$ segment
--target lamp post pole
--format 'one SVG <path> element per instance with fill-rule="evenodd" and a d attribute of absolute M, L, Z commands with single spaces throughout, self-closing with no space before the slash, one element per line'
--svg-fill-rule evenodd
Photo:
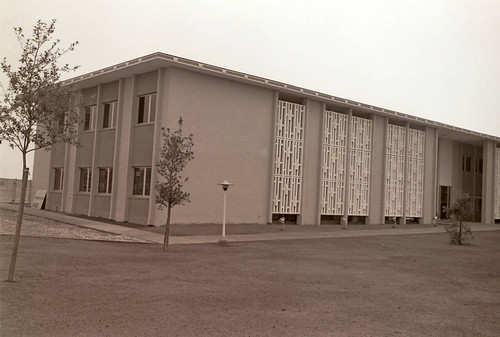
<path fill-rule="evenodd" d="M 229 181 L 225 181 L 217 184 L 222 186 L 224 192 L 223 209 L 222 233 L 222 235 L 221 239 L 218 242 L 219 245 L 227 245 L 226 232 L 226 192 L 230 186 L 234 184 L 227 182 Z"/>
<path fill-rule="evenodd" d="M 223 205 L 223 214 L 222 239 L 223 241 L 227 241 L 226 238 L 226 190 L 227 192 L 226 188 L 224 191 L 224 195 L 223 200 L 224 198 Z"/>

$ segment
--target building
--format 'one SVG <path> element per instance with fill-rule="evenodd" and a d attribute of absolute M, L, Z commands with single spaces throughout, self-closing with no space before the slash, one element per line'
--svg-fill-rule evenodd
<path fill-rule="evenodd" d="M 223 190 L 216 184 L 226 179 L 236 184 L 228 190 L 227 222 L 268 224 L 284 215 L 290 221 L 298 224 L 355 223 L 380 224 L 389 221 L 431 223 L 434 216 L 465 192 L 473 198 L 474 207 L 473 220 L 492 224 L 500 218 L 500 138 L 475 132 L 401 113 L 162 53 L 155 53 L 65 81 L 79 90 L 81 96 L 79 148 L 57 143 L 50 152 L 38 151 L 35 156 L 32 196 L 39 190 L 47 190 L 46 209 L 144 224 L 160 224 L 165 222 L 165 211 L 158 211 L 154 199 L 154 183 L 158 178 L 155 168 L 162 126 L 176 128 L 179 115 L 184 119 L 184 131 L 194 134 L 195 157 L 184 173 L 191 178 L 184 188 L 191 193 L 191 203 L 173 209 L 173 223 L 221 223 Z"/>

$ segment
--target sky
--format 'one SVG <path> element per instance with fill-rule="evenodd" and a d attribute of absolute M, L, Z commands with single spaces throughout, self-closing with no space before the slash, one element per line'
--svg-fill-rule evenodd
<path fill-rule="evenodd" d="M 57 19 L 55 35 L 65 47 L 75 41 L 80 42 L 76 50 L 64 56 L 61 62 L 81 66 L 76 72 L 64 75 L 63 80 L 155 52 L 162 52 L 286 83 L 324 93 L 500 137 L 500 1 L 496 0 L 377 0 L 276 0 L 217 1 L 165 0 L 117 1 L 85 0 L 0 0 L 0 56 L 15 66 L 21 51 L 12 27 L 22 27 L 27 34 L 39 19 L 46 22 Z M 0 144 L 0 178 L 22 178 L 22 162 L 20 152 Z M 7 78 L 1 73 L 0 80 L 5 87 Z"/>

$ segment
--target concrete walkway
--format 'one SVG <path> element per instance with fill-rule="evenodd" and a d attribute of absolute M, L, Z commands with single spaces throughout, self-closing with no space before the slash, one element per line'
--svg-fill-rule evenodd
<path fill-rule="evenodd" d="M 226 237 L 228 242 L 241 242 L 262 241 L 285 240 L 311 239 L 353 237 L 370 236 L 399 235 L 432 234 L 433 233 L 444 233 L 444 226 L 415 228 L 405 228 L 404 225 L 397 228 L 385 229 L 347 230 L 328 232 L 288 232 L 253 234 L 231 234 Z M 163 234 L 160 234 L 138 229 L 76 217 L 56 212 L 35 209 L 26 207 L 25 214 L 41 217 L 83 227 L 91 228 L 97 230 L 110 233 L 118 234 L 145 240 L 155 243 L 163 244 Z M 220 235 L 195 235 L 193 236 L 170 236 L 169 241 L 170 245 L 217 243 L 221 237 Z M 477 223 L 469 224 L 473 232 L 484 231 L 500 230 L 500 225 L 485 224 Z M 17 211 L 19 205 L 4 203 L 0 203 L 1 208 Z"/>

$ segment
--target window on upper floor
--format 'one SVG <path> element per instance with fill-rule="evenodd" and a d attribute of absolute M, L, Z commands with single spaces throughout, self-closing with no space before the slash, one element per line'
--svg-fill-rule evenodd
<path fill-rule="evenodd" d="M 90 168 L 80 168 L 80 178 L 79 191 L 82 192 L 89 192 L 91 191 L 92 173 L 92 169 Z"/>
<path fill-rule="evenodd" d="M 58 118 L 58 123 L 57 127 L 56 134 L 62 134 L 64 132 L 65 122 L 65 116 L 63 115 Z"/>
<path fill-rule="evenodd" d="M 99 179 L 98 192 L 101 193 L 110 194 L 112 190 L 112 185 L 113 169 L 111 168 L 100 168 L 99 171 Z"/>
<path fill-rule="evenodd" d="M 54 179 L 53 190 L 57 191 L 61 191 L 63 188 L 64 172 L 64 168 L 54 168 Z"/>
<path fill-rule="evenodd" d="M 153 122 L 155 121 L 156 107 L 156 93 L 145 95 L 139 97 L 138 116 L 137 123 L 140 124 Z"/>
<path fill-rule="evenodd" d="M 96 107 L 95 105 L 92 106 L 87 106 L 86 108 L 85 106 L 83 131 L 89 131 L 94 130 L 95 123 Z"/>
<path fill-rule="evenodd" d="M 150 195 L 151 173 L 151 167 L 135 167 L 134 170 L 133 195 L 141 195 L 145 196 Z"/>
<path fill-rule="evenodd" d="M 103 119 L 102 128 L 105 129 L 110 128 L 114 128 L 116 125 L 116 115 L 117 101 L 113 101 L 113 102 L 104 103 L 103 115 Z"/>

